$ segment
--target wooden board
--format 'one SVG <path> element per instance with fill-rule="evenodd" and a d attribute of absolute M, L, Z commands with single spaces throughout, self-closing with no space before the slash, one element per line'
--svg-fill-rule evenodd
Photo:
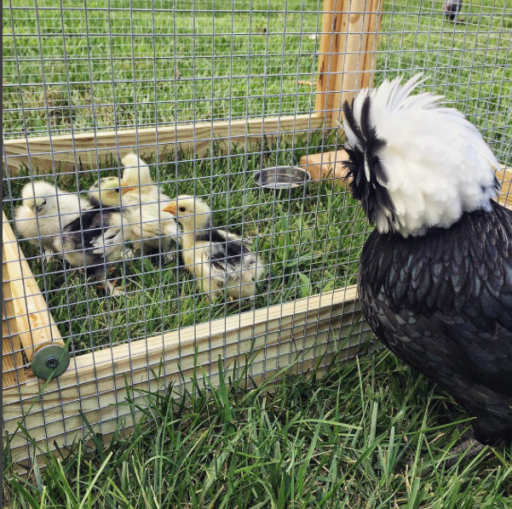
<path fill-rule="evenodd" d="M 40 173 L 58 173 L 77 170 L 80 163 L 87 168 L 98 168 L 98 158 L 102 161 L 109 155 L 116 161 L 134 150 L 143 153 L 157 152 L 160 154 L 181 149 L 200 156 L 212 150 L 215 142 L 223 145 L 229 150 L 229 142 L 242 148 L 258 146 L 282 136 L 306 136 L 323 125 L 323 118 L 319 115 L 305 115 L 274 117 L 205 123 L 155 128 L 124 130 L 70 135 L 4 140 L 4 148 L 10 176 L 15 176 L 23 165 L 27 165 L 35 173 L 37 166 Z"/>
<path fill-rule="evenodd" d="M 24 353 L 30 362 L 37 351 L 44 346 L 51 344 L 65 345 L 48 307 L 44 297 L 23 254 L 8 220 L 3 212 L 3 242 L 2 246 L 4 283 L 9 284 L 9 293 L 11 297 L 8 303 L 6 319 L 11 322 L 16 321 L 15 327 L 24 349 Z"/>
<path fill-rule="evenodd" d="M 372 88 L 374 80 L 377 60 L 377 54 L 382 17 L 384 6 L 384 0 L 371 0 L 371 4 L 369 12 L 369 16 L 368 31 L 366 39 L 366 44 L 363 68 L 363 76 L 361 86 L 363 88 Z"/>
<path fill-rule="evenodd" d="M 126 427 L 133 424 L 130 408 L 118 405 L 126 400 L 126 384 L 137 392 L 132 394 L 140 405 L 144 405 L 144 395 L 137 391 L 162 389 L 174 382 L 177 394 L 190 386 L 194 373 L 200 380 L 208 375 L 213 385 L 219 382 L 218 361 L 220 357 L 223 370 L 236 365 L 239 371 L 250 365 L 249 374 L 256 380 L 270 377 L 283 368 L 294 364 L 293 371 L 300 372 L 312 366 L 325 354 L 324 363 L 328 362 L 344 344 L 345 338 L 352 336 L 342 355 L 347 358 L 358 353 L 362 341 L 369 337 L 370 332 L 360 313 L 355 286 L 344 289 L 234 316 L 81 356 L 73 359 L 68 371 L 47 385 L 41 395 L 43 383 L 33 379 L 15 389 L 2 392 L 5 428 L 12 434 L 24 414 L 31 408 L 23 423 L 39 446 L 62 447 L 87 434 L 81 412 L 96 431 L 106 434 L 112 433 L 124 418 Z M 30 457 L 25 438 L 18 434 L 12 441 L 13 457 L 19 461 Z M 166 374 L 160 378 L 155 375 L 159 371 Z"/>
<path fill-rule="evenodd" d="M 348 155 L 344 150 L 340 150 L 336 151 L 307 155 L 302 157 L 300 161 L 300 165 L 309 172 L 314 180 L 332 179 L 336 185 L 345 186 L 345 181 L 344 179 L 346 172 L 343 162 L 348 159 Z"/>
<path fill-rule="evenodd" d="M 5 263 L 2 264 L 3 282 L 2 331 L 2 375 L 3 389 L 13 387 L 26 381 L 26 377 L 25 372 L 20 337 L 18 333 L 16 315 L 14 309 L 8 271 Z M 5 251 L 2 245 L 3 256 L 5 260 Z"/>
<path fill-rule="evenodd" d="M 512 207 L 512 168 L 508 168 L 502 165 L 500 170 L 496 171 L 496 175 L 501 185 L 500 195 L 498 200 L 501 204 L 506 206 L 510 208 Z"/>
<path fill-rule="evenodd" d="M 315 111 L 322 116 L 330 117 L 334 96 L 333 92 L 335 89 L 337 62 L 340 50 L 341 28 L 343 13 L 343 4 L 342 0 L 324 0 L 323 9 L 320 43 L 318 52 L 319 56 L 317 83 L 317 91 L 315 107 Z"/>
<path fill-rule="evenodd" d="M 309 172 L 314 180 L 332 179 L 335 185 L 346 186 L 350 181 L 345 181 L 346 171 L 343 161 L 348 159 L 347 153 L 343 150 L 307 155 L 302 157 L 300 161 L 300 165 Z M 501 185 L 501 190 L 498 202 L 508 207 L 512 207 L 512 169 L 507 168 L 503 164 L 500 169 L 495 173 Z"/>
<path fill-rule="evenodd" d="M 338 50 L 341 56 L 337 60 L 335 70 L 336 74 L 330 119 L 330 126 L 334 128 L 338 127 L 338 122 L 342 114 L 343 103 L 350 100 L 362 88 L 363 73 L 365 61 L 364 55 L 367 45 L 367 38 L 369 26 L 369 17 L 365 12 L 368 0 L 343 0 L 343 13 Z"/>
<path fill-rule="evenodd" d="M 373 82 L 377 60 L 376 55 L 383 5 L 383 0 L 323 0 L 322 34 L 319 49 L 319 61 L 315 110 L 319 114 L 326 117 L 326 126 L 336 128 L 341 115 L 342 106 L 345 100 L 350 101 L 356 92 L 362 88 L 370 86 Z"/>

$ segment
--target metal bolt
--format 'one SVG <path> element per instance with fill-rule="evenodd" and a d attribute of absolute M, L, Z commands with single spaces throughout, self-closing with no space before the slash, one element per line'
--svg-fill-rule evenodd
<path fill-rule="evenodd" d="M 46 367 L 50 369 L 55 369 L 57 366 L 58 368 L 59 363 L 58 359 L 55 357 L 52 356 L 48 358 L 45 363 Z"/>

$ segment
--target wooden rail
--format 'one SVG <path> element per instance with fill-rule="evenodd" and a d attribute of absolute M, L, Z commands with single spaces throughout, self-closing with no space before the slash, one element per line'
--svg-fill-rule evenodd
<path fill-rule="evenodd" d="M 64 342 L 49 310 L 44 296 L 36 281 L 5 215 L 3 213 L 3 240 L 2 245 L 3 257 L 2 264 L 4 291 L 7 289 L 10 298 L 5 300 L 7 312 L 3 319 L 8 321 L 12 329 L 16 331 L 23 347 L 23 352 L 30 363 L 35 353 L 44 346 L 51 344 L 57 344 L 64 347 Z"/>
<path fill-rule="evenodd" d="M 220 357 L 223 370 L 237 366 L 238 371 L 248 367 L 251 379 L 257 381 L 273 376 L 282 369 L 296 363 L 291 372 L 304 371 L 322 360 L 324 365 L 341 351 L 340 359 L 352 357 L 358 353 L 364 340 L 370 336 L 370 331 L 361 314 L 355 287 L 347 288 L 210 322 L 103 350 L 74 358 L 67 372 L 48 384 L 41 395 L 44 382 L 32 379 L 16 388 L 3 391 L 3 414 L 6 428 L 13 437 L 10 447 L 14 458 L 19 461 L 30 458 L 26 438 L 20 433 L 16 434 L 17 425 L 28 408 L 32 409 L 22 422 L 38 447 L 52 449 L 69 445 L 88 434 L 83 415 L 96 431 L 107 434 L 115 430 L 122 418 L 126 427 L 133 425 L 132 409 L 120 405 L 127 400 L 127 387 L 136 391 L 134 396 L 138 404 L 143 405 L 145 396 L 142 391 L 163 389 L 173 383 L 178 393 L 189 387 L 197 364 L 197 377 L 201 380 L 205 372 L 214 386 L 219 382 L 218 361 Z M 154 374 L 160 371 L 166 375 L 159 378 Z M 345 343 L 352 333 L 354 339 Z"/>
<path fill-rule="evenodd" d="M 229 143 L 248 149 L 262 144 L 263 141 L 270 142 L 282 136 L 307 136 L 312 130 L 319 129 L 325 123 L 321 115 L 304 115 L 261 118 L 175 126 L 100 132 L 88 134 L 65 135 L 4 140 L 4 148 L 9 174 L 14 177 L 24 165 L 39 173 L 58 173 L 75 171 L 81 165 L 91 168 L 98 168 L 98 160 L 103 161 L 108 157 L 112 157 L 116 160 L 133 151 L 162 153 L 177 150 L 182 150 L 198 157 L 212 150 L 216 144 L 228 148 Z"/>

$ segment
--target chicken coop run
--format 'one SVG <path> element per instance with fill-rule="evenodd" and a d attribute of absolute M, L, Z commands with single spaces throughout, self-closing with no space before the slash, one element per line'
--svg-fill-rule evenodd
<path fill-rule="evenodd" d="M 359 90 L 395 77 L 425 72 L 422 88 L 442 95 L 479 127 L 503 166 L 498 172 L 504 203 L 509 192 L 512 131 L 512 6 L 505 0 L 478 0 L 464 3 L 460 11 L 446 11 L 443 1 L 409 0 L 195 0 L 191 2 L 148 0 L 89 2 L 20 0 L 4 4 L 3 29 L 3 415 L 13 459 L 22 462 L 86 439 L 92 429 L 107 437 L 121 426 L 128 429 L 138 415 L 122 404 L 128 396 L 143 406 L 146 391 L 172 388 L 178 394 L 192 387 L 192 378 L 216 385 L 224 370 L 245 375 L 248 385 L 270 379 L 287 367 L 296 374 L 317 368 L 319 376 L 332 359 L 343 360 L 357 355 L 372 337 L 359 309 L 355 285 L 361 248 L 371 228 L 344 185 L 342 107 Z M 215 271 L 222 282 L 215 293 L 202 271 Z M 208 265 L 195 253 L 201 241 L 210 253 Z M 213 259 L 213 247 L 226 255 Z M 249 284 L 240 274 L 250 272 Z"/>

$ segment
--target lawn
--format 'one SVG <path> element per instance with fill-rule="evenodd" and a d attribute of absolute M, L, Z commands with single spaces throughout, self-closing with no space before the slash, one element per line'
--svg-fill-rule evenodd
<path fill-rule="evenodd" d="M 227 380 L 222 388 L 202 387 L 178 401 L 152 394 L 146 417 L 129 438 L 118 436 L 110 447 L 80 445 L 70 458 L 59 462 L 49 459 L 45 472 L 34 471 L 23 481 L 7 468 L 4 487 L 12 507 L 80 507 L 135 507 L 430 507 L 435 508 L 510 507 L 511 454 L 486 450 L 475 458 L 462 458 L 448 471 L 441 462 L 462 431 L 446 417 L 450 413 L 457 423 L 467 418 L 450 401 L 389 354 L 381 351 L 342 366 L 334 364 L 324 377 L 287 375 L 270 395 L 263 385 L 252 391 L 245 390 L 246 380 Z M 133 0 L 129 4 L 116 0 L 79 2 L 18 0 L 4 3 L 4 137 L 9 138 L 120 128 L 309 112 L 316 100 L 307 82 L 315 83 L 319 1 L 291 0 L 278 4 L 261 0 L 176 2 Z M 195 292 L 194 280 L 175 263 L 157 268 L 146 260 L 128 261 L 116 270 L 128 292 L 123 298 L 106 298 L 77 271 L 64 271 L 57 260 L 43 267 L 36 248 L 21 243 L 64 338 L 71 339 L 76 354 L 345 286 L 355 282 L 360 249 L 370 229 L 355 201 L 330 182 L 309 185 L 304 192 L 272 194 L 254 187 L 251 174 L 265 165 L 297 163 L 302 155 L 333 149 L 333 136 L 315 132 L 308 138 L 265 146 L 253 154 L 237 149 L 227 157 L 218 151 L 196 160 L 189 154 L 169 154 L 156 165 L 154 154 L 145 154 L 168 195 L 193 194 L 205 196 L 214 209 L 214 223 L 251 238 L 269 266 L 269 275 L 254 303 L 209 303 Z M 512 11 L 505 0 L 472 2 L 465 24 L 454 25 L 442 18 L 442 1 L 400 0 L 385 2 L 375 80 L 423 71 L 430 78 L 424 87 L 440 93 L 478 125 L 502 162 L 512 164 L 510 102 L 512 95 Z M 80 168 L 76 178 L 62 177 L 58 184 L 70 191 L 84 191 L 100 176 L 116 174 L 117 161 L 106 161 L 102 172 Z M 19 178 L 4 182 L 4 210 L 10 218 L 26 176 L 23 172 Z"/>
<path fill-rule="evenodd" d="M 467 417 L 449 400 L 386 351 L 376 355 L 362 357 L 347 364 L 334 363 L 323 377 L 318 380 L 314 371 L 302 376 L 286 376 L 269 395 L 267 383 L 249 391 L 245 390 L 248 380 L 243 377 L 231 379 L 229 372 L 218 389 L 202 383 L 182 399 L 170 398 L 171 393 L 148 395 L 148 407 L 140 425 L 127 437 L 118 434 L 110 445 L 103 446 L 97 434 L 87 446 L 80 442 L 73 447 L 71 456 L 47 459 L 46 470 L 34 470 L 28 478 L 19 478 L 8 468 L 4 487 L 9 507 L 122 508 L 313 508 L 448 508 L 453 509 L 510 508 L 512 455 L 486 448 L 475 457 L 460 455 L 450 469 L 443 462 L 468 425 Z M 449 411 L 453 422 L 446 422 Z"/>

